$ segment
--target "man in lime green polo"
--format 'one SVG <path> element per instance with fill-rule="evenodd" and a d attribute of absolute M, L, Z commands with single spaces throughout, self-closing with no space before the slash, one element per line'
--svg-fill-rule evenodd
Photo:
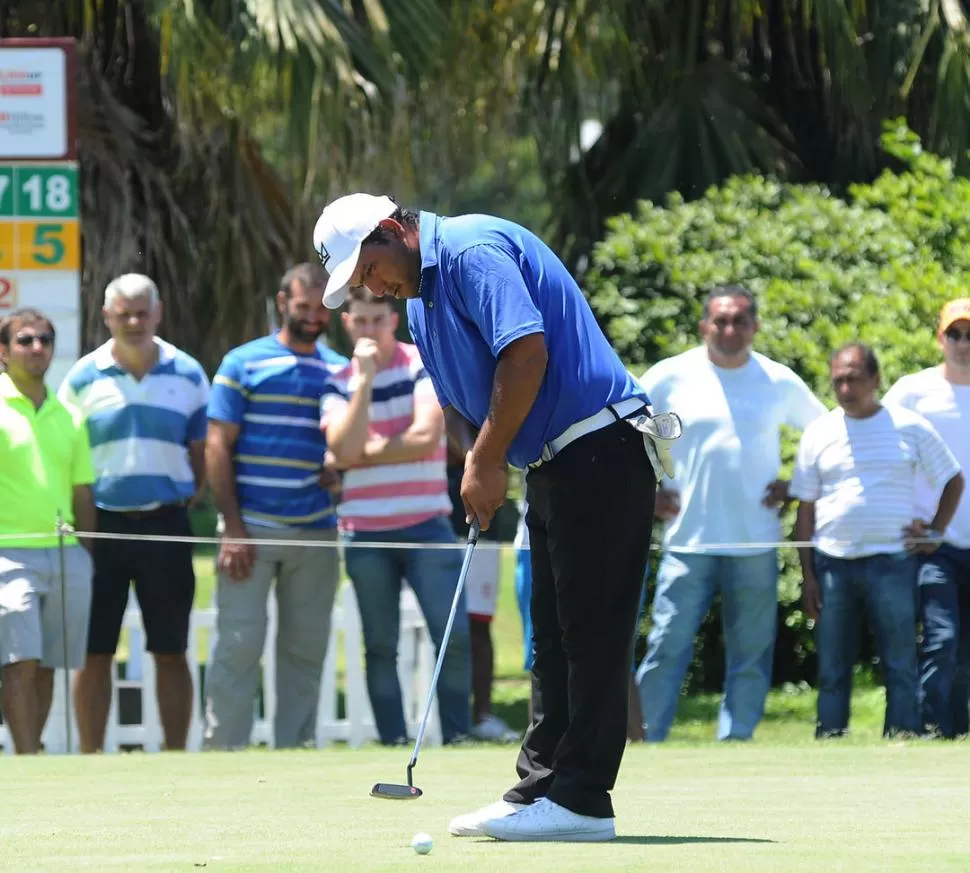
<path fill-rule="evenodd" d="M 57 513 L 78 530 L 93 531 L 96 516 L 90 486 L 94 479 L 87 430 L 79 417 L 62 405 L 43 383 L 54 352 L 55 330 L 49 319 L 36 309 L 16 309 L 0 321 L 0 360 L 5 370 L 0 376 L 0 579 L 0 659 L 3 716 L 18 754 L 37 752 L 52 700 L 54 668 L 79 668 L 84 661 L 91 594 L 92 563 L 87 551 L 75 537 L 65 537 L 64 576 L 62 580 L 56 532 Z"/>

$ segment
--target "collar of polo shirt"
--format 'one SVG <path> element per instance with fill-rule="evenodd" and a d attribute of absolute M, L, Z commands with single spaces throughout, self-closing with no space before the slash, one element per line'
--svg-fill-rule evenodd
<path fill-rule="evenodd" d="M 110 338 L 94 352 L 94 363 L 99 370 L 104 371 L 120 366 L 113 356 L 112 352 L 115 340 Z M 152 340 L 158 348 L 158 363 L 160 364 L 174 358 L 175 348 L 155 335 Z"/>

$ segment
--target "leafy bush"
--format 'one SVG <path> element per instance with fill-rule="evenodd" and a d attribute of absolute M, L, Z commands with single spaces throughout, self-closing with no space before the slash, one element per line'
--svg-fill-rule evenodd
<path fill-rule="evenodd" d="M 950 162 L 924 152 L 917 137 L 899 119 L 886 127 L 881 145 L 899 166 L 870 183 L 852 186 L 843 200 L 821 185 L 792 185 L 757 176 L 735 177 L 692 203 L 672 195 L 663 206 L 641 201 L 637 213 L 612 218 L 606 238 L 596 246 L 585 285 L 597 318 L 627 364 L 638 375 L 657 361 L 698 344 L 697 325 L 706 292 L 716 284 L 743 283 L 757 295 L 761 325 L 755 348 L 796 370 L 830 407 L 835 403 L 828 381 L 828 357 L 843 341 L 860 340 L 871 344 L 881 359 L 885 389 L 900 376 L 939 362 L 934 328 L 943 302 L 968 293 L 970 274 L 970 180 L 955 175 Z M 811 633 L 798 604 L 800 574 L 794 549 L 784 549 L 775 682 L 814 680 Z M 708 619 L 703 628 L 691 675 L 692 688 L 716 688 L 724 677 L 719 622 Z M 786 435 L 783 473 L 790 474 L 796 435 Z M 788 511 L 785 530 L 791 530 L 792 512 Z"/>

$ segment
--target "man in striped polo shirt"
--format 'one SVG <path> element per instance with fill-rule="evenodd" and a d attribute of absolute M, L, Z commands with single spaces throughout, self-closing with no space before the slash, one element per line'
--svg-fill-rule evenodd
<path fill-rule="evenodd" d="M 831 381 L 840 407 L 809 423 L 801 438 L 790 493 L 800 501 L 795 531 L 798 542 L 814 541 L 814 549 L 799 548 L 803 577 L 802 607 L 814 619 L 818 665 L 817 737 L 842 736 L 848 729 L 853 668 L 856 661 L 861 607 L 865 603 L 874 632 L 886 689 L 885 736 L 921 732 L 916 648 L 917 560 L 912 552 L 923 549 L 921 525 L 913 520 L 914 495 L 918 473 L 942 490 L 928 528 L 941 534 L 951 521 L 965 486 L 958 462 L 932 425 L 919 414 L 895 405 L 881 405 L 876 397 L 880 383 L 878 359 L 869 347 L 853 342 L 837 351 L 831 360 Z"/>
<path fill-rule="evenodd" d="M 343 323 L 355 346 L 353 361 L 328 381 L 321 408 L 321 428 L 336 459 L 347 469 L 339 514 L 343 540 L 355 547 L 345 550 L 346 568 L 355 588 L 364 634 L 368 691 L 381 743 L 389 745 L 408 742 L 396 662 L 399 630 L 399 603 L 402 581 L 406 579 L 416 595 L 436 647 L 441 645 L 462 562 L 458 549 L 397 549 L 360 547 L 368 542 L 455 543 L 446 475 L 445 419 L 415 346 L 395 340 L 398 318 L 391 299 L 374 297 L 365 287 L 352 288 Z M 470 659 L 468 617 L 463 593 L 440 674 L 437 695 L 444 743 L 450 743 L 468 734 L 470 727 Z"/>
<path fill-rule="evenodd" d="M 303 542 L 337 539 L 333 498 L 321 481 L 327 444 L 319 429 L 319 409 L 326 379 L 347 361 L 318 342 L 330 316 L 321 302 L 327 276 L 319 265 L 300 264 L 284 274 L 276 300 L 282 320 L 281 330 L 233 349 L 225 356 L 214 379 L 208 411 L 206 466 L 226 540 L 220 545 L 216 599 L 218 637 L 206 679 L 206 748 L 239 748 L 249 744 L 267 621 L 267 599 L 274 580 L 277 605 L 275 747 L 301 746 L 314 741 L 320 683 L 339 568 L 337 547 L 316 547 Z M 289 545 L 253 545 L 247 539 L 289 540 Z"/>
<path fill-rule="evenodd" d="M 146 537 L 141 540 L 95 540 L 93 594 L 86 664 L 77 676 L 74 691 L 82 752 L 102 750 L 112 694 L 112 666 L 132 582 L 143 618 L 147 647 L 154 657 L 157 680 L 157 698 L 166 749 L 185 749 L 192 708 L 192 680 L 185 654 L 195 586 L 191 543 L 152 541 L 151 536 L 191 536 L 187 507 L 204 488 L 205 411 L 210 383 L 197 360 L 156 336 L 162 313 L 158 289 L 148 276 L 131 273 L 116 277 L 105 289 L 103 316 L 112 338 L 76 363 L 64 379 L 59 392 L 63 403 L 76 407 L 87 421 L 96 479 L 93 488 L 100 532 Z"/>

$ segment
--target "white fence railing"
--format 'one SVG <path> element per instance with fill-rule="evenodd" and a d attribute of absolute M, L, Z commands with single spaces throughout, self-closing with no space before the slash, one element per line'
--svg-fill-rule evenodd
<path fill-rule="evenodd" d="M 345 582 L 338 592 L 332 615 L 330 637 L 323 670 L 316 728 L 316 745 L 321 748 L 337 741 L 356 747 L 378 738 L 366 689 L 360 618 L 352 586 Z M 128 608 L 123 624 L 129 635 L 129 663 L 135 666 L 136 678 L 119 679 L 116 663 L 114 688 L 105 741 L 105 753 L 138 747 L 150 753 L 161 750 L 163 743 L 156 698 L 154 661 L 144 648 L 144 635 L 139 610 Z M 435 654 L 424 620 L 411 590 L 405 586 L 401 598 L 401 620 L 398 663 L 406 719 L 411 737 L 416 734 L 433 672 Z M 263 710 L 254 699 L 255 716 L 251 743 L 273 746 L 272 726 L 276 703 L 275 678 L 275 643 L 277 620 L 273 592 L 268 599 L 268 625 L 261 663 Z M 193 709 L 187 745 L 190 752 L 202 749 L 203 723 L 201 702 L 202 682 L 197 654 L 202 646 L 202 632 L 208 632 L 207 651 L 211 653 L 216 638 L 215 609 L 194 610 L 191 616 L 187 657 L 194 682 Z M 65 699 L 63 670 L 55 674 L 54 699 L 42 739 L 47 753 L 64 753 L 67 749 L 65 706 L 72 712 L 71 751 L 79 752 L 78 734 L 73 709 Z M 141 717 L 137 724 L 122 724 L 118 697 L 125 688 L 140 690 Z M 436 701 L 432 708 L 424 744 L 437 746 L 442 741 Z M 6 726 L 0 724 L 0 743 L 6 752 L 14 751 Z M 344 692 L 344 714 L 338 718 L 338 695 Z M 338 666 L 343 666 L 343 683 L 338 683 Z"/>

